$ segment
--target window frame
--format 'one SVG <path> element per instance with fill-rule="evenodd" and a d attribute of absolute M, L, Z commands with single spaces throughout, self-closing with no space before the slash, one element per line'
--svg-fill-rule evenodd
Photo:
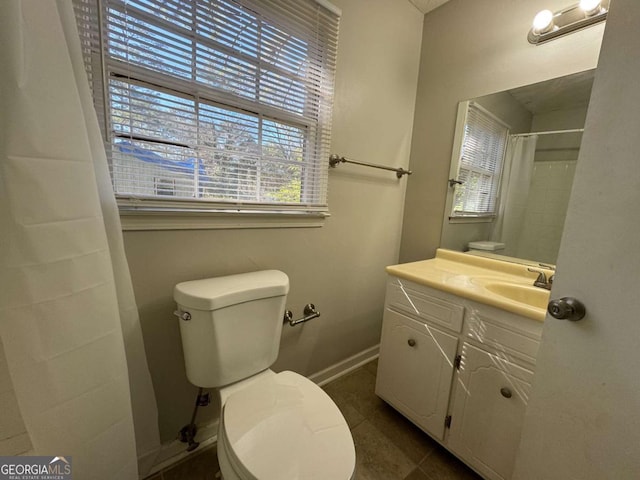
<path fill-rule="evenodd" d="M 255 111 L 255 102 L 246 102 L 221 90 L 212 95 L 200 96 L 200 91 L 193 95 L 189 88 L 196 84 L 195 75 L 191 80 L 169 77 L 169 81 L 153 82 L 163 74 L 147 71 L 142 67 L 108 57 L 105 46 L 101 37 L 98 50 L 91 53 L 91 65 L 94 78 L 92 87 L 97 90 L 96 110 L 103 109 L 99 118 L 106 145 L 115 145 L 114 138 L 119 137 L 111 126 L 109 82 L 117 78 L 129 84 L 138 82 L 152 85 L 160 91 L 169 91 L 177 95 L 191 96 L 196 107 L 202 103 L 233 111 L 247 111 L 258 118 L 262 129 L 262 122 L 274 118 L 278 124 L 291 125 L 301 130 L 315 130 L 320 133 L 308 135 L 304 143 L 304 150 L 323 151 L 327 154 L 314 160 L 322 165 L 313 164 L 310 169 L 304 167 L 308 164 L 304 161 L 301 168 L 301 198 L 299 203 L 248 201 L 225 201 L 196 198 L 172 198 L 168 196 L 115 194 L 124 230 L 203 228 L 315 227 L 322 225 L 325 218 L 329 216 L 327 201 L 327 190 L 328 174 L 319 170 L 325 163 L 328 170 L 328 144 L 326 128 L 330 132 L 331 109 L 333 85 L 329 89 L 329 113 L 319 111 L 327 106 L 318 100 L 315 123 L 308 123 L 309 115 L 296 115 L 268 105 L 261 105 L 260 111 Z M 75 0 L 76 4 L 94 2 L 97 9 L 101 34 L 105 28 L 108 0 Z M 305 188 L 313 191 L 324 188 L 323 204 L 305 199 Z M 316 2 L 319 7 L 336 16 L 339 23 L 340 10 L 322 0 Z M 330 61 L 332 70 L 331 82 L 335 82 L 335 54 Z M 281 28 L 280 24 L 267 24 L 267 28 Z M 194 32 L 193 51 L 197 47 Z M 135 141 L 135 136 L 125 135 Z M 179 88 L 185 83 L 187 88 Z M 112 159 L 108 153 L 110 164 Z"/>
<path fill-rule="evenodd" d="M 476 102 L 470 100 L 459 103 L 457 115 L 449 178 L 457 181 L 460 175 L 461 161 L 470 108 L 475 108 L 488 117 L 497 124 L 504 128 L 504 146 L 498 168 L 492 175 L 498 179 L 492 187 L 493 195 L 493 212 L 463 212 L 459 213 L 455 211 L 456 191 L 457 184 L 449 185 L 447 210 L 449 223 L 491 223 L 497 217 L 500 201 L 502 177 L 511 126 Z"/>

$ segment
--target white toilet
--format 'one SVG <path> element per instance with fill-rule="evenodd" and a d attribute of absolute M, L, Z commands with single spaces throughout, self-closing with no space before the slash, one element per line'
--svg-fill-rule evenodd
<path fill-rule="evenodd" d="M 499 254 L 504 251 L 506 246 L 504 242 L 486 241 L 474 241 L 468 243 L 468 247 L 469 251 L 474 252 L 485 252 Z"/>
<path fill-rule="evenodd" d="M 287 371 L 275 374 L 269 368 L 277 358 L 289 283 L 287 275 L 280 271 L 270 270 L 180 283 L 174 288 L 174 298 L 181 314 L 180 325 L 187 377 L 196 386 L 215 389 L 221 406 L 217 452 L 223 480 L 291 480 L 295 479 L 348 480 L 355 476 L 355 450 L 352 438 L 344 417 L 327 394 L 315 384 L 301 375 Z"/>

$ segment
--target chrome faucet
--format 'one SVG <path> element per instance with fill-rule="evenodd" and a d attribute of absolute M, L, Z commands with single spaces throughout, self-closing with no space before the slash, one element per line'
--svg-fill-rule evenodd
<path fill-rule="evenodd" d="M 533 268 L 528 268 L 528 271 L 539 274 L 538 275 L 537 279 L 534 281 L 533 286 L 546 289 L 551 290 L 554 278 L 554 275 L 551 275 L 548 279 L 545 272 L 541 270 Z"/>

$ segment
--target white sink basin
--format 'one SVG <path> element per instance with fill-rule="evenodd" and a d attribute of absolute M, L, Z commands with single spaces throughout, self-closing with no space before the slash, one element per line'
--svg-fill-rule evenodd
<path fill-rule="evenodd" d="M 550 292 L 547 290 L 531 286 L 507 283 L 497 282 L 495 283 L 489 283 L 485 284 L 485 288 L 489 291 L 495 294 L 509 299 L 516 302 L 523 303 L 536 308 L 544 309 L 546 310 L 549 299 Z"/>

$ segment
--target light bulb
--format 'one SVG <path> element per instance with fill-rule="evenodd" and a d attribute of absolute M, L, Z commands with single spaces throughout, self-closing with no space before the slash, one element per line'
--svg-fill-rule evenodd
<path fill-rule="evenodd" d="M 583 10 L 587 15 L 593 15 L 599 12 L 601 4 L 601 0 L 581 0 L 579 4 L 579 8 Z"/>
<path fill-rule="evenodd" d="M 545 33 L 549 31 L 553 28 L 553 13 L 549 10 L 542 10 L 534 17 L 533 24 L 533 28 L 534 32 L 539 33 Z"/>

